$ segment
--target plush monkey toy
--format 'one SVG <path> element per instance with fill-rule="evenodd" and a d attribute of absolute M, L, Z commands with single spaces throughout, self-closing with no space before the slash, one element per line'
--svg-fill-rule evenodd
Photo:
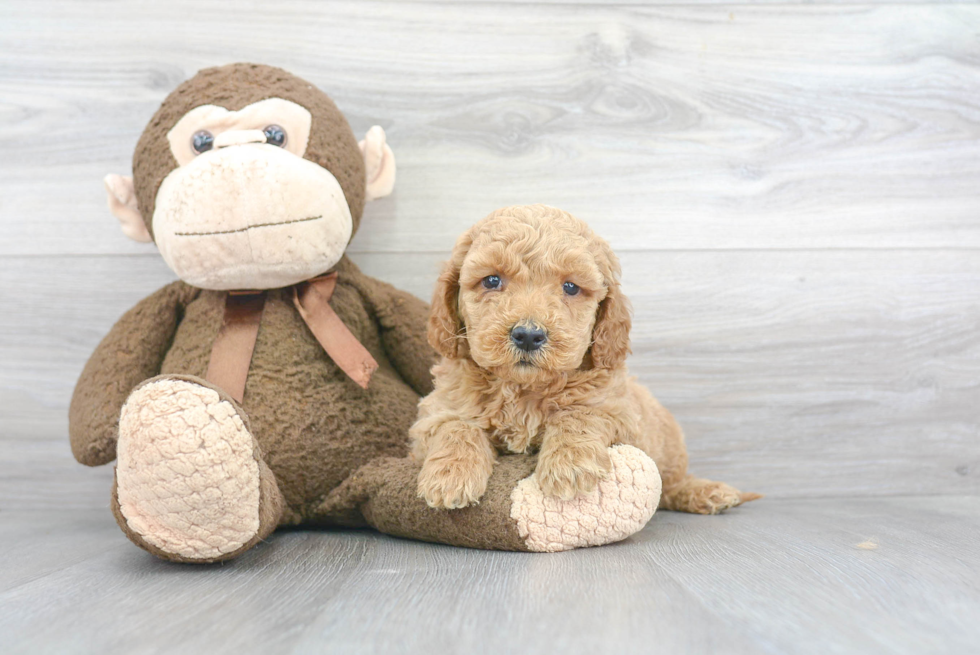
<path fill-rule="evenodd" d="M 76 460 L 91 467 L 117 460 L 110 504 L 121 529 L 134 543 L 160 557 L 185 563 L 227 560 L 247 550 L 280 526 L 372 526 L 390 534 L 465 546 L 513 550 L 557 550 L 618 540 L 642 527 L 650 516 L 615 501 L 625 487 L 657 483 L 634 461 L 635 481 L 610 481 L 603 494 L 576 504 L 543 497 L 530 475 L 535 465 L 529 456 L 503 457 L 480 506 L 459 510 L 432 510 L 415 494 L 419 465 L 407 459 L 407 433 L 416 416 L 418 399 L 433 389 L 429 371 L 437 356 L 426 342 L 427 306 L 417 298 L 363 274 L 343 253 L 359 225 L 365 202 L 391 193 L 396 164 L 381 127 L 373 127 L 359 144 L 335 104 L 314 86 L 280 69 L 250 63 L 205 69 L 171 93 L 148 124 L 135 150 L 132 178 L 110 175 L 106 179 L 110 207 L 129 237 L 154 243 L 179 279 L 144 299 L 118 321 L 86 364 L 71 400 L 69 430 Z"/>

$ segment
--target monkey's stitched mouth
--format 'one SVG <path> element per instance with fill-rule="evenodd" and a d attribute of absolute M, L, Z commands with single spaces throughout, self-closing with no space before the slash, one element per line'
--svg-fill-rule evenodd
<path fill-rule="evenodd" d="M 287 225 L 292 224 L 312 221 L 321 219 L 322 215 L 280 222 L 273 222 L 253 225 L 241 228 L 230 230 L 202 232 L 175 232 L 174 236 L 205 236 L 229 234 L 243 232 L 253 229 L 267 227 Z"/>

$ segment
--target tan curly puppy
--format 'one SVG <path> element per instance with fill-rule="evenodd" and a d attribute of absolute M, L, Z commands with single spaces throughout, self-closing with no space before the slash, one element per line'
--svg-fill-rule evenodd
<path fill-rule="evenodd" d="M 444 358 L 433 369 L 436 389 L 421 401 L 419 418 L 410 431 L 415 459 L 423 462 L 417 492 L 434 508 L 461 508 L 478 502 L 485 491 L 498 452 L 539 452 L 536 471 L 542 491 L 566 500 L 592 491 L 611 467 L 607 447 L 627 443 L 643 450 L 657 463 L 664 484 L 660 507 L 711 515 L 760 496 L 741 492 L 728 485 L 687 475 L 688 461 L 682 431 L 672 416 L 626 370 L 632 310 L 619 285 L 620 266 L 609 245 L 584 223 L 563 211 L 542 205 L 508 207 L 492 213 L 460 237 L 437 283 L 428 326 L 428 340 Z"/>

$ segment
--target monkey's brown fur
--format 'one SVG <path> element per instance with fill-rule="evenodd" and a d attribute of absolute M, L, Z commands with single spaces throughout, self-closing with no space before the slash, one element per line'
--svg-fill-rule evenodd
<path fill-rule="evenodd" d="M 252 360 L 243 406 L 286 500 L 288 520 L 294 523 L 317 516 L 313 508 L 360 464 L 377 455 L 404 456 L 404 441 L 419 396 L 432 388 L 428 371 L 434 357 L 423 332 L 427 306 L 411 295 L 362 274 L 345 256 L 335 268 L 340 276 L 331 306 L 380 365 L 368 390 L 361 390 L 335 365 L 309 331 L 293 305 L 291 288 L 269 292 Z M 223 319 L 225 293 L 196 289 L 178 281 L 151 295 L 123 317 L 97 349 L 83 371 L 70 410 L 70 431 L 74 454 L 83 464 L 98 465 L 112 461 L 120 407 L 131 390 L 142 381 L 158 374 L 177 374 L 204 377 L 213 343 Z M 345 118 L 325 94 L 285 71 L 263 66 L 242 64 L 204 70 L 177 88 L 151 120 L 135 149 L 134 174 L 137 195 L 144 218 L 152 216 L 156 192 L 164 178 L 177 166 L 165 138 L 168 131 L 188 110 L 206 103 L 236 109 L 267 97 L 285 97 L 310 109 L 314 120 L 306 158 L 328 168 L 343 186 L 356 230 L 364 204 L 364 166 L 358 146 Z"/>
<path fill-rule="evenodd" d="M 139 140 L 134 154 L 133 169 L 139 208 L 152 235 L 151 218 L 154 212 L 156 195 L 162 181 L 177 165 L 167 142 L 167 133 L 189 110 L 204 104 L 211 104 L 235 111 L 255 102 L 269 98 L 282 98 L 306 107 L 312 114 L 313 122 L 305 158 L 329 170 L 339 182 L 347 200 L 356 234 L 365 203 L 364 182 L 365 170 L 356 139 L 344 116 L 328 96 L 307 82 L 281 69 L 255 64 L 235 64 L 227 66 L 205 69 L 176 88 L 152 118 Z"/>
<path fill-rule="evenodd" d="M 426 341 L 427 304 L 413 296 L 365 275 L 345 256 L 334 268 L 340 276 L 330 306 L 380 365 L 366 390 L 360 388 L 327 356 L 294 307 L 291 288 L 268 291 L 242 404 L 237 409 L 253 433 L 262 470 L 261 532 L 250 545 L 279 525 L 374 525 L 395 534 L 455 544 L 520 550 L 525 548 L 507 512 L 509 493 L 529 467 L 516 463 L 498 477 L 501 501 L 455 518 L 438 514 L 415 497 L 414 482 L 418 469 L 407 460 L 407 432 L 416 415 L 417 401 L 432 389 L 429 369 L 438 358 Z M 121 408 L 134 388 L 157 375 L 203 382 L 213 342 L 222 323 L 226 293 L 198 289 L 178 280 L 144 299 L 120 319 L 96 349 L 81 374 L 70 406 L 69 423 L 72 451 L 79 462 L 94 467 L 114 460 Z M 151 120 L 137 146 L 134 162 L 135 191 L 148 228 L 160 182 L 177 166 L 165 139 L 168 131 L 189 109 L 208 103 L 235 109 L 268 97 L 281 97 L 301 104 L 312 112 L 313 125 L 305 158 L 326 167 L 340 182 L 357 229 L 365 201 L 364 165 L 358 145 L 347 123 L 330 99 L 310 84 L 278 69 L 248 63 L 204 70 L 174 91 Z M 128 527 L 119 510 L 114 487 L 113 502 L 121 528 L 134 542 L 162 557 L 179 561 L 184 558 L 148 545 Z"/>

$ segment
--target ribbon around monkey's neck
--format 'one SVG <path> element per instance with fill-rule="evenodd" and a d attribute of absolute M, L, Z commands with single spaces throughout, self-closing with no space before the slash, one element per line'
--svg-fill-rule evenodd
<path fill-rule="evenodd" d="M 295 306 L 317 340 L 332 359 L 350 378 L 363 388 L 367 388 L 372 375 L 379 365 L 366 348 L 360 343 L 330 306 L 329 302 L 336 285 L 337 273 L 333 272 L 300 284 L 293 287 Z"/>
<path fill-rule="evenodd" d="M 223 390 L 241 404 L 266 298 L 266 291 L 232 291 L 227 294 L 223 322 L 212 348 L 211 357 L 205 379 Z M 336 286 L 337 272 L 332 272 L 292 286 L 293 301 L 300 315 L 328 356 L 358 385 L 366 389 L 373 373 L 378 367 L 378 363 L 350 331 L 328 303 Z"/>

